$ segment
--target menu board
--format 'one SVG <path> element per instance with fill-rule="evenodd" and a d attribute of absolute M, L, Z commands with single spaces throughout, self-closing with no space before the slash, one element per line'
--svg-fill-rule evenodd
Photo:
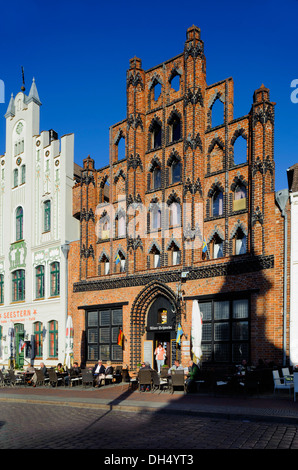
<path fill-rule="evenodd" d="M 178 361 L 178 353 L 176 339 L 172 339 L 171 342 L 171 365 L 174 365 L 174 361 L 177 359 Z"/>
<path fill-rule="evenodd" d="M 150 365 L 153 369 L 153 341 L 151 340 L 145 340 L 143 344 L 143 361 L 145 362 L 149 362 Z"/>

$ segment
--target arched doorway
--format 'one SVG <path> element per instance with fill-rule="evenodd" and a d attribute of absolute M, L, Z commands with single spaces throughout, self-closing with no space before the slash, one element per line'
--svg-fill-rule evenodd
<path fill-rule="evenodd" d="M 147 331 L 146 338 L 147 341 L 152 341 L 152 348 L 154 352 L 160 342 L 161 343 L 166 352 L 165 364 L 170 368 L 176 358 L 175 350 L 176 342 L 176 333 L 175 329 L 176 325 L 176 313 L 171 302 L 163 295 L 158 295 L 150 307 L 148 313 L 146 331 Z M 153 354 L 153 367 L 157 370 L 157 366 L 155 357 Z M 173 353 L 175 357 L 173 358 Z"/>
<path fill-rule="evenodd" d="M 176 296 L 172 289 L 165 284 L 159 281 L 152 281 L 138 294 L 132 306 L 131 315 L 131 329 L 130 352 L 130 365 L 131 369 L 137 369 L 138 365 L 144 357 L 144 341 L 148 341 L 149 346 L 153 351 L 154 342 L 159 340 L 158 334 L 163 332 L 160 328 L 160 331 L 148 330 L 148 326 L 153 326 L 154 317 L 157 321 L 157 316 L 159 309 L 165 307 L 169 315 L 173 315 L 171 319 L 169 318 L 169 326 L 172 326 L 170 335 L 166 337 L 166 340 L 170 338 L 170 342 L 175 343 L 171 340 L 175 337 L 176 326 L 180 321 L 174 313 L 178 311 L 177 300 Z M 154 365 L 152 359 L 150 364 Z M 150 346 L 149 340 L 152 342 Z M 167 329 L 164 329 L 165 334 Z"/>

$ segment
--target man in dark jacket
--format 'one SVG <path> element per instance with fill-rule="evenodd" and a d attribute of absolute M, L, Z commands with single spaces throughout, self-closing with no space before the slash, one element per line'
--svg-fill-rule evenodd
<path fill-rule="evenodd" d="M 105 368 L 101 360 L 98 360 L 98 362 L 93 368 L 92 372 L 95 379 L 96 385 L 94 386 L 99 387 L 100 384 L 102 379 L 105 379 Z"/>
<path fill-rule="evenodd" d="M 188 377 L 186 381 L 186 389 L 188 393 L 194 392 L 196 389 L 196 380 L 198 380 L 200 373 L 199 367 L 198 367 L 196 363 L 195 364 L 192 360 L 189 362 Z"/>

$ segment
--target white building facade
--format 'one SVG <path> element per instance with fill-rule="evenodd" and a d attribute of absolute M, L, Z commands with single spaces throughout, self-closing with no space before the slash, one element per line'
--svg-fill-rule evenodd
<path fill-rule="evenodd" d="M 67 265 L 68 243 L 79 238 L 79 222 L 72 217 L 72 187 L 74 183 L 74 134 L 65 135 L 59 140 L 57 134 L 52 130 L 40 132 L 40 102 L 34 78 L 28 97 L 24 94 L 24 89 L 11 99 L 6 113 L 6 143 L 5 154 L 0 157 L 0 364 L 5 366 L 14 363 L 18 368 L 31 363 L 39 365 L 42 360 L 47 366 L 53 366 L 65 360 L 65 330 L 67 315 Z"/>
<path fill-rule="evenodd" d="M 291 239 L 290 268 L 290 326 L 289 330 L 290 334 L 290 363 L 294 366 L 298 365 L 298 288 L 297 290 L 298 282 L 298 164 L 295 164 L 287 170 L 289 189 L 289 193 L 291 213 L 290 235 Z"/>

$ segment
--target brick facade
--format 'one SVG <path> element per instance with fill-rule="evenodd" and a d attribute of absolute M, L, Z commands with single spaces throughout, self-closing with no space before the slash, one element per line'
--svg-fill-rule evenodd
<path fill-rule="evenodd" d="M 283 347 L 283 218 L 275 202 L 274 129 L 274 103 L 270 101 L 269 90 L 262 85 L 253 95 L 253 102 L 247 115 L 233 119 L 233 79 L 229 78 L 211 85 L 206 84 L 206 61 L 199 29 L 194 26 L 188 29 L 184 52 L 145 72 L 139 58 L 131 58 L 127 76 L 127 118 L 110 127 L 110 163 L 97 171 L 90 156 L 83 161 L 82 181 L 73 188 L 73 215 L 80 220 L 80 240 L 71 244 L 69 256 L 69 313 L 73 315 L 74 329 L 75 359 L 95 363 L 95 356 L 88 361 L 87 353 L 86 312 L 102 308 L 122 308 L 124 340 L 123 362 L 134 369 L 144 356 L 144 340 L 169 342 L 175 338 L 178 324 L 182 325 L 184 334 L 181 345 L 176 353 L 185 365 L 191 355 L 192 303 L 194 299 L 212 304 L 212 322 L 203 316 L 204 338 L 212 338 L 205 343 L 203 359 L 216 362 L 216 350 L 221 360 L 237 361 L 244 357 L 255 363 L 259 358 L 281 362 Z M 233 321 L 234 302 L 241 298 L 249 303 L 248 316 L 242 325 L 245 329 L 245 354 L 241 345 L 242 337 Z M 152 328 L 156 322 L 156 310 L 163 302 L 167 309 L 169 330 L 162 335 Z M 227 300 L 230 306 L 227 338 L 223 333 L 225 326 L 221 318 L 219 342 L 215 332 L 216 308 L 227 308 Z M 215 126 L 213 121 L 215 105 L 222 106 L 222 123 Z M 235 145 L 242 139 L 245 145 L 245 154 L 239 162 Z M 125 142 L 125 157 L 121 159 L 118 150 L 123 138 Z M 238 354 L 234 354 L 232 337 L 238 334 Z M 203 239 L 207 242 L 208 253 L 202 251 Z M 116 263 L 118 253 L 123 262 Z M 174 80 L 181 82 L 174 89 Z"/>

